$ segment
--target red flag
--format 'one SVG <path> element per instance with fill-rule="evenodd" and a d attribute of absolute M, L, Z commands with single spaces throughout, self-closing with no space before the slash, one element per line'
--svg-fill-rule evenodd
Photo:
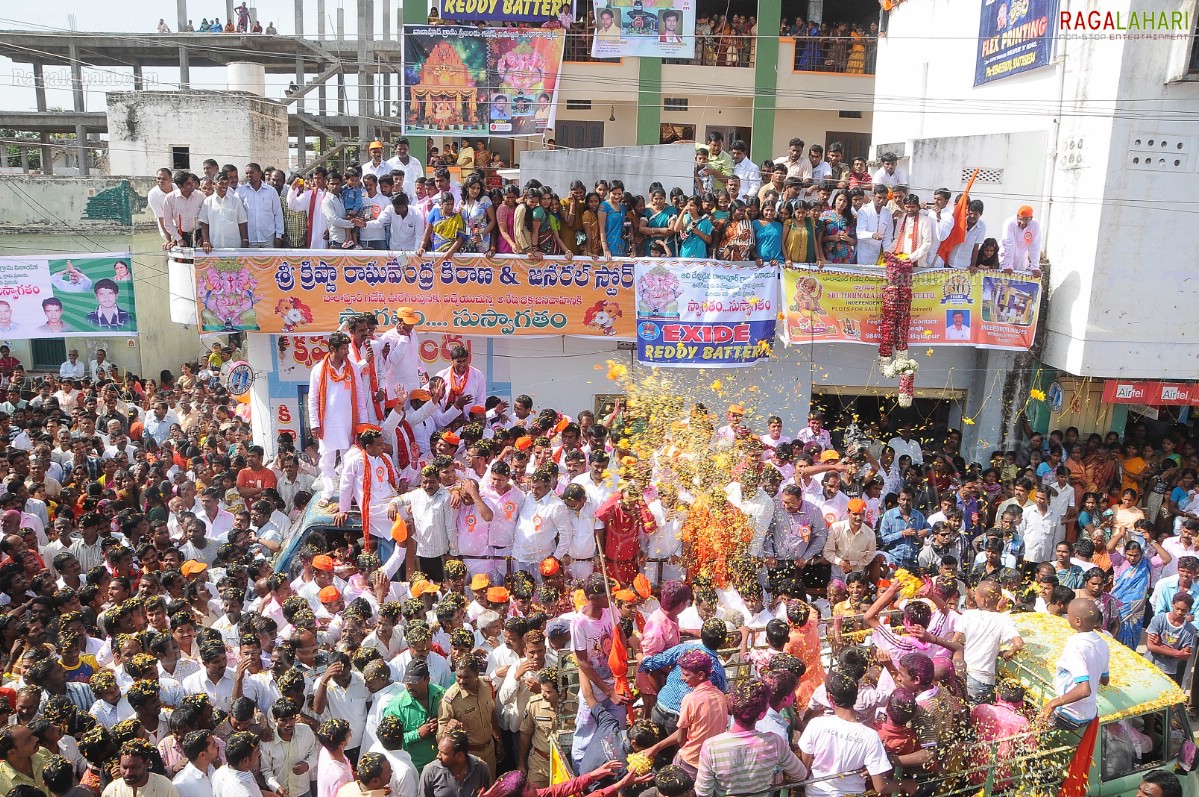
<path fill-rule="evenodd" d="M 953 213 L 953 226 L 948 236 L 940 245 L 936 254 L 947 264 L 951 252 L 953 248 L 965 241 L 967 233 L 967 224 L 966 215 L 969 202 L 969 192 L 979 172 L 979 168 L 976 168 L 970 178 L 961 196 L 955 206 Z"/>
<path fill-rule="evenodd" d="M 1058 797 L 1084 797 L 1087 791 L 1088 781 L 1094 750 L 1097 742 L 1099 725 L 1098 719 L 1094 719 L 1088 725 L 1082 737 L 1080 745 L 1076 751 L 1066 773 Z"/>

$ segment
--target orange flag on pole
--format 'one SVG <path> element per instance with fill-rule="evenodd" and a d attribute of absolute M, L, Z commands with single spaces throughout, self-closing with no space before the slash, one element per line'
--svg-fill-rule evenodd
<path fill-rule="evenodd" d="M 631 722 L 633 717 L 632 692 L 628 677 L 628 652 L 625 640 L 614 609 L 610 609 L 613 614 L 614 625 L 612 646 L 608 658 L 609 667 L 615 677 L 615 694 L 627 697 L 628 701 L 625 705 Z"/>
<path fill-rule="evenodd" d="M 969 201 L 969 193 L 980 169 L 976 168 L 972 174 L 961 196 L 955 206 L 953 213 L 953 226 L 948 236 L 940 245 L 936 254 L 947 264 L 953 248 L 965 241 L 967 233 L 967 222 L 966 217 Z"/>
<path fill-rule="evenodd" d="M 1086 795 L 1093 755 L 1098 736 L 1099 722 L 1096 718 L 1089 723 L 1082 737 L 1081 742 L 1074 754 L 1059 792 L 1059 797 L 1082 797 Z"/>

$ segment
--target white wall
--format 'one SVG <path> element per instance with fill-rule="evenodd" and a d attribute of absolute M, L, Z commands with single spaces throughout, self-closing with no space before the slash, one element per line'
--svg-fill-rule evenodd
<path fill-rule="evenodd" d="M 989 135 L 983 157 L 1024 173 L 1031 186 L 1018 192 L 1003 188 L 994 214 L 989 203 L 986 220 L 996 231 L 1013 206 L 1030 203 L 1045 227 L 1045 253 L 1050 262 L 1050 301 L 1043 361 L 1078 376 L 1194 379 L 1199 342 L 1186 333 L 1184 319 L 1194 319 L 1199 300 L 1199 256 L 1193 246 L 1180 245 L 1179 232 L 1193 227 L 1193 203 L 1199 202 L 1199 139 L 1190 116 L 1199 100 L 1199 84 L 1179 80 L 1191 38 L 1167 39 L 1058 38 L 1054 64 L 976 88 L 972 85 L 981 5 L 950 0 L 904 3 L 892 11 L 888 36 L 880 40 L 873 136 L 876 143 Z M 1196 0 L 1153 0 L 1135 4 L 1135 12 L 1187 10 L 1195 20 Z M 1042 132 L 1045 146 L 1010 147 L 1003 133 Z M 913 182 L 927 183 L 939 160 L 912 161 Z M 1156 160 L 1171 152 L 1165 164 L 1147 169 L 1130 163 L 1151 149 Z M 1062 0 L 1062 11 L 1093 10 L 1095 2 Z M 1130 0 L 1103 3 L 1103 12 L 1133 12 Z M 1032 184 L 1039 164 L 1045 179 L 1038 192 Z M 936 46 L 928 46 L 931 31 L 936 31 Z"/>
<path fill-rule="evenodd" d="M 153 175 L 157 169 L 172 164 L 172 147 L 189 146 L 191 171 L 200 173 L 204 159 L 213 158 L 222 165 L 232 163 L 242 169 L 246 163 L 257 162 L 264 166 L 285 162 L 288 151 L 287 109 L 282 104 L 250 95 L 228 92 L 144 92 L 108 93 L 109 172 L 122 175 Z"/>

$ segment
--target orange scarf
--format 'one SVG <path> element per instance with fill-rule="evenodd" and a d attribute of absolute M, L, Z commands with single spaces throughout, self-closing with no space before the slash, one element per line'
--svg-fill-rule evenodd
<path fill-rule="evenodd" d="M 918 213 L 914 222 L 908 232 L 909 247 L 908 252 L 909 254 L 915 251 L 917 247 L 917 238 L 920 218 Z M 903 233 L 908 221 L 909 216 L 905 213 L 902 219 L 900 230 L 896 237 L 893 253 L 898 255 L 902 253 L 902 249 Z"/>
<path fill-rule="evenodd" d="M 370 517 L 371 488 L 375 475 L 372 470 L 371 459 L 366 450 L 358 446 L 362 453 L 364 461 L 362 492 L 361 512 L 364 535 L 364 550 L 369 552 L 371 548 Z M 388 457 L 378 457 L 384 464 L 387 476 L 387 481 L 395 488 L 397 479 L 394 467 Z"/>
<path fill-rule="evenodd" d="M 405 420 L 398 425 L 396 431 L 397 446 L 396 459 L 401 469 L 407 469 L 419 456 L 419 451 L 414 434 L 409 423 Z"/>
<path fill-rule="evenodd" d="M 446 406 L 455 402 L 455 400 L 463 395 L 469 376 L 469 366 L 466 372 L 459 378 L 452 366 L 449 371 L 450 383 L 450 390 L 446 400 Z"/>
<path fill-rule="evenodd" d="M 349 384 L 352 402 L 351 413 L 351 430 L 356 429 L 359 423 L 357 401 L 357 381 L 353 366 L 348 360 L 343 365 L 345 370 L 343 374 L 338 374 L 333 370 L 327 355 L 322 363 L 322 374 L 318 389 L 317 403 L 318 427 L 324 430 L 328 387 L 330 381 L 341 383 L 345 382 Z"/>
<path fill-rule="evenodd" d="M 374 398 L 377 394 L 379 389 L 377 371 L 373 357 L 367 361 L 360 353 L 357 345 L 351 340 L 351 351 L 355 360 L 361 362 L 365 362 L 367 366 L 370 379 L 371 400 L 375 407 L 377 415 L 380 419 L 383 417 L 383 405 Z M 365 343 L 369 351 L 370 343 L 368 339 Z"/>

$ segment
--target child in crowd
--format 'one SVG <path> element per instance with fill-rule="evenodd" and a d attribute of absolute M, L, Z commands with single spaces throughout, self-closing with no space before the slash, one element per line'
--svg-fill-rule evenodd
<path fill-rule="evenodd" d="M 755 647 L 750 650 L 750 630 L 748 626 L 742 627 L 741 632 L 740 654 L 743 661 L 748 661 L 753 667 L 756 674 L 760 676 L 767 672 L 773 658 L 784 651 L 786 645 L 790 638 L 790 629 L 787 622 L 777 619 L 772 619 L 765 626 L 766 647 Z"/>
<path fill-rule="evenodd" d="M 954 660 L 960 670 L 964 666 L 967 676 L 967 695 L 971 704 L 990 702 L 996 678 L 997 657 L 1009 659 L 1024 648 L 1024 644 L 1011 617 L 997 611 L 1001 596 L 1000 586 L 995 581 L 984 581 L 974 591 L 976 608 L 963 612 L 956 622 L 952 640 L 933 640 L 940 644 L 955 651 Z"/>
<path fill-rule="evenodd" d="M 1194 604 L 1194 598 L 1188 592 L 1180 592 L 1173 597 L 1169 614 L 1155 614 L 1148 627 L 1147 647 L 1152 661 L 1165 673 L 1181 686 L 1187 663 L 1194 651 L 1196 639 L 1196 629 L 1188 619 Z"/>
<path fill-rule="evenodd" d="M 1054 587 L 1049 601 L 1046 602 L 1046 607 L 1045 611 L 1049 614 L 1059 617 L 1065 617 L 1069 605 L 1076 595 L 1075 591 L 1059 585 Z"/>
<path fill-rule="evenodd" d="M 886 706 L 885 717 L 876 728 L 889 756 L 907 755 L 916 752 L 919 748 L 916 732 L 911 726 L 917 707 L 915 694 L 908 689 L 898 688 L 889 696 Z"/>
<path fill-rule="evenodd" d="M 1067 620 L 1076 633 L 1068 639 L 1056 664 L 1057 676 L 1055 686 L 1057 696 L 1048 702 L 1042 710 L 1042 718 L 1053 720 L 1056 727 L 1065 730 L 1080 729 L 1098 715 L 1097 695 L 1100 686 L 1107 686 L 1110 680 L 1109 670 L 1110 654 L 1108 643 L 1096 630 L 1103 620 L 1096 603 L 1088 599 L 1077 598 L 1068 607 Z"/>
<path fill-rule="evenodd" d="M 364 210 L 362 178 L 361 171 L 356 167 L 348 167 L 345 172 L 345 182 L 342 188 L 341 197 L 347 219 L 353 219 L 363 217 Z M 359 248 L 359 228 L 355 226 L 347 229 L 343 248 L 350 249 Z"/>

